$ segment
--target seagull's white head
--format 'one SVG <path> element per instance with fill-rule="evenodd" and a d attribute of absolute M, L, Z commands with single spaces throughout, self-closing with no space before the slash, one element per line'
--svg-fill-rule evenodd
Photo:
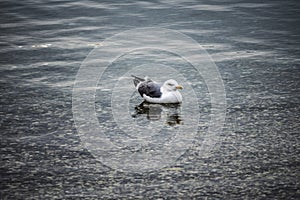
<path fill-rule="evenodd" d="M 178 89 L 183 89 L 183 87 L 177 83 L 178 82 L 172 79 L 165 81 L 164 85 L 163 83 L 163 88 L 167 91 L 176 91 Z"/>

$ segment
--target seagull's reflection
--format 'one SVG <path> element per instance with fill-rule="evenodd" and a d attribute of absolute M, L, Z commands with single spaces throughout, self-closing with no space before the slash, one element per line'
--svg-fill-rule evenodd
<path fill-rule="evenodd" d="M 144 101 L 139 105 L 135 107 L 135 111 L 133 115 L 131 116 L 135 118 L 139 115 L 146 115 L 147 119 L 151 121 L 155 121 L 160 120 L 162 119 L 162 115 L 165 116 L 166 124 L 170 126 L 174 126 L 176 125 L 183 124 L 182 117 L 181 119 L 180 109 L 181 105 L 179 104 L 154 104 L 148 103 Z"/>

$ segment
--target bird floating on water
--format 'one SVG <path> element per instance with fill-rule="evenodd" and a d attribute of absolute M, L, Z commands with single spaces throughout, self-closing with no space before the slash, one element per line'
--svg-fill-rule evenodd
<path fill-rule="evenodd" d="M 181 103 L 182 101 L 182 96 L 178 89 L 183 89 L 183 87 L 177 83 L 177 81 L 170 79 L 166 81 L 162 84 L 157 83 L 148 78 L 149 77 L 142 78 L 132 75 L 132 77 L 134 77 L 133 81 L 136 88 L 139 93 L 144 99 L 146 101 L 150 103 Z"/>

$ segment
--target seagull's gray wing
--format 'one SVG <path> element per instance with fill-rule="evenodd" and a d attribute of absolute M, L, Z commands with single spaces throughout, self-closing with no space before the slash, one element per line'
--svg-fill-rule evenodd
<path fill-rule="evenodd" d="M 139 85 L 138 90 L 138 91 L 143 98 L 143 94 L 145 94 L 150 97 L 154 98 L 158 98 L 161 97 L 162 94 L 160 90 L 161 86 L 161 85 L 151 81 L 147 81 L 143 82 Z"/>

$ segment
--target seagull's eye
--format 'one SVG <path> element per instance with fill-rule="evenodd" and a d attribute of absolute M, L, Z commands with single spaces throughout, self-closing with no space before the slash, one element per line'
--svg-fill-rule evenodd
<path fill-rule="evenodd" d="M 169 86 L 173 86 L 175 84 L 169 83 L 168 84 Z"/>

